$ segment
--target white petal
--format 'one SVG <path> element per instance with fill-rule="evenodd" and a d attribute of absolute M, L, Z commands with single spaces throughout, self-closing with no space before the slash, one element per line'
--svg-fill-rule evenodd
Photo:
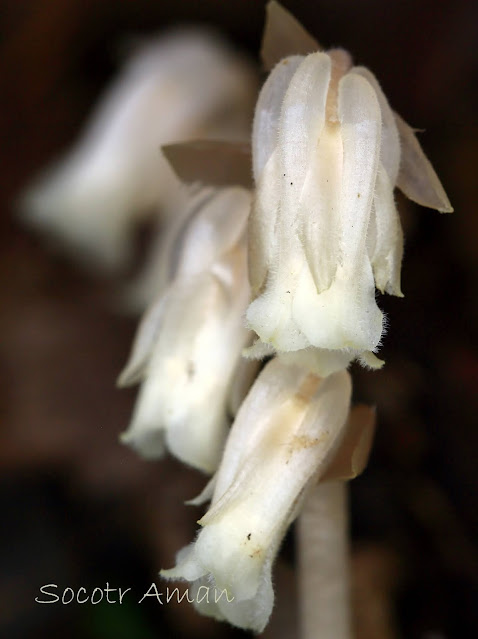
<path fill-rule="evenodd" d="M 393 188 L 397 179 L 400 163 L 400 141 L 395 116 L 375 76 L 366 67 L 353 67 L 352 73 L 357 74 L 365 78 L 374 89 L 379 102 L 382 118 L 382 138 L 380 159 L 387 173 Z"/>
<path fill-rule="evenodd" d="M 247 358 L 254 359 L 261 359 L 276 355 L 274 347 L 270 344 L 257 339 L 252 345 L 243 349 L 243 356 Z"/>
<path fill-rule="evenodd" d="M 383 315 L 376 304 L 374 280 L 371 266 L 367 254 L 363 254 L 361 263 L 356 263 L 356 270 L 353 274 L 349 267 L 339 267 L 334 281 L 330 288 L 318 295 L 314 295 L 314 286 L 309 271 L 304 271 L 299 281 L 293 303 L 293 317 L 307 339 L 308 343 L 321 349 L 353 351 L 374 350 L 378 346 L 382 332 Z"/>
<path fill-rule="evenodd" d="M 400 221 L 393 194 L 393 186 L 390 182 L 388 175 L 381 164 L 377 176 L 375 191 L 374 204 L 370 225 L 373 229 L 373 234 L 375 239 L 373 252 L 369 254 L 373 269 L 376 287 L 381 291 L 398 296 L 403 297 L 400 286 L 401 266 L 403 251 L 403 234 Z"/>
<path fill-rule="evenodd" d="M 266 624 L 272 608 L 273 598 L 271 579 L 271 565 L 287 527 L 297 513 L 297 506 L 310 482 L 323 472 L 340 444 L 349 407 L 351 388 L 350 378 L 344 370 L 322 381 L 298 367 L 288 366 L 274 359 L 265 367 L 240 410 L 230 434 L 218 474 L 211 508 L 199 522 L 203 527 L 194 545 L 183 551 L 176 568 L 161 573 L 170 578 L 199 579 L 198 584 L 213 584 L 220 592 L 224 589 L 235 598 L 231 603 L 221 602 L 202 611 L 220 618 L 224 618 L 241 627 L 261 631 Z"/>
<path fill-rule="evenodd" d="M 242 357 L 239 361 L 234 373 L 230 389 L 229 388 L 228 409 L 231 416 L 235 417 L 252 384 L 259 372 L 261 364 L 256 360 L 250 358 Z"/>
<path fill-rule="evenodd" d="M 305 58 L 294 75 L 287 90 L 281 112 L 278 135 L 278 146 L 280 150 L 281 178 L 281 229 L 285 227 L 290 234 L 297 226 L 296 219 L 297 215 L 296 207 L 299 200 L 307 173 L 307 168 L 312 157 L 317 151 L 317 144 L 325 123 L 325 108 L 331 72 L 331 59 L 324 53 L 314 53 Z"/>
<path fill-rule="evenodd" d="M 257 183 L 264 168 L 277 143 L 278 123 L 284 97 L 291 79 L 303 59 L 303 56 L 292 56 L 280 61 L 270 73 L 262 88 L 256 105 L 254 117 L 252 138 L 253 168 L 254 179 Z"/>
<path fill-rule="evenodd" d="M 184 212 L 179 215 L 177 221 L 166 234 L 166 241 L 159 244 L 158 281 L 157 285 L 159 289 L 164 288 L 167 283 L 174 287 L 171 283 L 175 277 L 193 277 L 213 268 L 214 264 L 237 243 L 244 234 L 249 212 L 251 197 L 249 191 L 238 187 L 217 190 L 208 188 L 193 193 Z M 141 381 L 153 344 L 157 338 L 168 294 L 166 291 L 146 314 L 139 327 L 129 361 L 118 382 L 121 387 Z M 226 271 L 231 272 L 227 266 Z"/>
<path fill-rule="evenodd" d="M 233 248 L 244 233 L 250 209 L 251 195 L 249 191 L 240 187 L 229 187 L 227 188 L 214 190 L 209 199 L 200 206 L 197 214 L 191 217 L 191 222 L 187 225 L 182 242 L 179 247 L 180 255 L 176 272 L 178 277 L 190 277 L 201 273 L 208 269 L 223 255 Z"/>
<path fill-rule="evenodd" d="M 195 606 L 199 613 L 215 618 L 220 621 L 226 621 L 238 627 L 250 629 L 257 633 L 261 633 L 267 624 L 273 604 L 274 596 L 271 582 L 267 578 L 261 581 L 254 599 L 244 600 L 236 602 L 231 594 L 216 588 L 207 601 L 201 597 L 201 586 L 206 587 L 211 586 L 210 578 L 203 578 L 192 584 L 192 595 L 195 599 Z M 271 560 L 264 565 L 263 574 L 267 574 L 271 569 Z M 215 598 L 219 599 L 216 604 Z"/>
<path fill-rule="evenodd" d="M 158 336 L 168 297 L 167 291 L 154 303 L 142 319 L 136 334 L 131 353 L 127 363 L 124 369 L 118 379 L 118 386 L 123 387 L 133 385 L 140 382 L 144 376 L 145 370 L 149 361 L 153 346 Z"/>
<path fill-rule="evenodd" d="M 211 500 L 213 496 L 216 484 L 217 474 L 214 474 L 211 478 L 201 492 L 195 497 L 185 502 L 188 505 L 200 506 L 207 502 Z"/>
<path fill-rule="evenodd" d="M 310 347 L 305 349 L 283 353 L 280 353 L 279 357 L 285 363 L 299 366 L 319 376 L 324 377 L 348 368 L 351 362 L 359 355 L 358 351 L 350 350 L 331 350 Z"/>
<path fill-rule="evenodd" d="M 199 130 L 204 137 L 244 138 L 248 136 L 253 103 L 256 92 L 256 78 L 250 68 L 217 39 L 200 32 L 186 31 L 174 34 L 141 47 L 126 66 L 116 83 L 108 90 L 78 143 L 62 162 L 28 191 L 20 204 L 26 220 L 61 240 L 87 264 L 118 270 L 129 259 L 132 246 L 132 228 L 138 219 L 169 204 L 176 196 L 180 183 L 159 151 L 160 145 L 180 139 L 197 138 Z"/>
<path fill-rule="evenodd" d="M 361 77 L 351 73 L 343 77 L 339 85 L 339 94 L 338 107 L 344 152 L 341 203 L 341 219 L 342 233 L 341 242 L 344 268 L 353 272 L 364 255 L 367 230 L 372 204 L 379 159 L 381 136 L 381 112 L 375 92 L 369 83 Z"/>
<path fill-rule="evenodd" d="M 326 124 L 318 141 L 316 153 L 312 156 L 301 196 L 297 206 L 301 208 L 302 218 L 301 230 L 299 235 L 318 294 L 329 288 L 335 276 L 341 258 L 340 245 L 340 224 L 341 186 L 343 166 L 342 138 L 339 127 Z"/>
<path fill-rule="evenodd" d="M 381 360 L 372 352 L 368 351 L 364 351 L 357 356 L 360 362 L 364 367 L 369 368 L 373 370 L 377 370 L 383 367 L 385 361 Z"/>
<path fill-rule="evenodd" d="M 152 438 L 162 431 L 169 450 L 180 459 L 206 472 L 212 472 L 217 465 L 227 432 L 227 398 L 232 376 L 242 349 L 249 337 L 242 325 L 242 314 L 248 300 L 248 289 L 245 277 L 245 253 L 243 249 L 224 258 L 224 270 L 228 264 L 233 274 L 229 286 L 209 272 L 183 282 L 176 281 L 163 316 L 163 324 L 148 364 L 147 375 L 142 385 L 131 424 L 126 436 L 132 445 L 146 455 L 152 455 L 148 447 Z"/>
<path fill-rule="evenodd" d="M 142 271 L 127 287 L 123 294 L 123 306 L 129 311 L 142 312 L 152 304 L 166 289 L 176 275 L 183 241 L 192 220 L 212 196 L 215 191 L 211 188 L 205 188 L 198 185 L 187 186 L 183 185 L 179 191 L 177 200 L 168 207 L 169 211 L 165 214 L 168 220 L 166 224 L 158 220 L 154 232 L 154 237 Z"/>
<path fill-rule="evenodd" d="M 267 162 L 259 180 L 248 224 L 248 259 L 249 279 L 253 297 L 259 293 L 265 283 L 271 261 L 276 249 L 276 223 L 280 200 L 279 179 L 279 159 L 277 151 L 274 151 Z"/>

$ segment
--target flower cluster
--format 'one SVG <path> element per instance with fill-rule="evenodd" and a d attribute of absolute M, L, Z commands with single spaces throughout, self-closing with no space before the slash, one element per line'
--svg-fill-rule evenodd
<path fill-rule="evenodd" d="M 412 129 L 390 107 L 374 75 L 365 68 L 353 66 L 349 53 L 339 49 L 324 52 L 290 15 L 273 2 L 263 46 L 264 61 L 271 72 L 258 97 L 252 133 L 253 192 L 248 186 L 249 164 L 244 172 L 244 145 L 194 146 L 196 161 L 205 149 L 227 152 L 227 163 L 203 161 L 197 172 L 200 183 L 185 189 L 159 245 L 151 287 L 156 289 L 156 299 L 142 321 L 120 384 L 142 384 L 131 423 L 121 439 L 147 458 L 161 457 L 166 450 L 191 466 L 214 475 L 194 504 L 211 502 L 195 542 L 179 553 L 176 567 L 161 572 L 165 577 L 189 580 L 196 590 L 207 584 L 227 592 L 228 597 L 196 604 L 203 613 L 258 632 L 266 626 L 273 606 L 271 567 L 284 535 L 317 481 L 351 479 L 364 469 L 370 447 L 373 427 L 370 410 L 350 412 L 351 380 L 347 368 L 354 358 L 374 369 L 384 364 L 376 356 L 384 328 L 384 317 L 376 302 L 376 289 L 399 297 L 403 236 L 394 198 L 395 186 L 414 201 L 445 213 L 453 210 Z M 151 145 L 196 132 L 208 122 L 215 132 L 237 130 L 235 114 L 244 114 L 251 82 L 245 69 L 215 44 L 183 36 L 164 45 L 166 49 L 148 51 L 128 72 L 128 82 L 119 86 L 98 119 L 108 121 L 101 133 L 96 122 L 53 186 L 32 199 L 40 217 L 45 209 L 71 237 L 111 263 L 124 259 L 127 226 L 139 208 L 176 197 L 157 173 Z M 224 170 L 237 161 L 236 172 L 224 182 Z M 190 162 L 180 153 L 188 177 L 195 173 Z M 270 357 L 260 374 L 257 359 Z M 149 122 L 159 125 L 153 136 Z M 124 104 L 115 101 L 124 90 Z"/>
<path fill-rule="evenodd" d="M 211 507 L 199 523 L 203 527 L 195 543 L 179 552 L 177 567 L 161 572 L 164 577 L 192 581 L 195 588 L 208 584 L 227 591 L 228 597 L 219 601 L 198 604 L 200 611 L 207 615 L 226 620 L 238 626 L 261 632 L 267 623 L 273 606 L 273 591 L 271 579 L 271 566 L 287 528 L 297 515 L 306 493 L 325 472 L 342 439 L 349 409 L 351 390 L 350 375 L 344 370 L 321 380 L 301 367 L 284 364 L 276 357 L 262 371 L 240 409 L 229 435 L 219 470 L 199 499 L 199 504 L 212 493 Z"/>
<path fill-rule="evenodd" d="M 201 613 L 259 632 L 266 626 L 274 603 L 270 568 L 288 525 L 295 518 L 308 491 L 340 459 L 349 467 L 354 456 L 367 457 L 370 443 L 345 445 L 339 455 L 340 442 L 346 439 L 351 386 L 346 369 L 354 358 L 375 369 L 384 364 L 374 355 L 380 343 L 384 321 L 375 299 L 375 289 L 399 296 L 403 238 L 393 194 L 395 186 L 416 201 L 444 212 L 452 210 L 443 188 L 420 147 L 412 129 L 392 111 L 375 77 L 365 68 L 353 67 L 349 54 L 341 50 L 285 57 L 276 64 L 264 85 L 257 102 L 252 137 L 252 162 L 256 188 L 248 228 L 248 268 L 253 300 L 247 311 L 247 324 L 259 337 L 246 353 L 253 358 L 274 357 L 258 377 L 238 413 L 229 434 L 218 471 L 195 504 L 211 499 L 210 509 L 199 522 L 202 527 L 195 542 L 179 553 L 176 567 L 162 572 L 165 577 L 190 581 L 194 590 L 209 583 L 229 594 L 226 600 L 196 604 Z M 339 470 L 337 477 L 353 477 Z"/>
<path fill-rule="evenodd" d="M 222 189 L 202 189 L 191 200 L 176 238 L 171 238 L 170 260 L 165 266 L 170 272 L 162 276 L 168 283 L 141 323 L 129 362 L 119 380 L 121 385 L 143 382 L 130 428 L 122 437 L 122 441 L 130 444 L 148 458 L 161 457 L 165 446 L 181 460 L 206 472 L 212 472 L 217 468 L 229 425 L 230 401 L 242 379 L 234 374 L 240 366 L 242 376 L 247 375 L 247 367 L 241 366 L 241 351 L 251 338 L 243 323 L 243 317 L 249 298 L 249 288 L 247 277 L 245 232 L 250 205 L 250 193 L 239 186 Z"/>
<path fill-rule="evenodd" d="M 410 127 L 392 111 L 374 75 L 363 67 L 353 67 L 350 56 L 342 49 L 285 58 L 277 64 L 267 79 L 257 103 L 253 134 L 253 159 L 256 193 L 249 228 L 249 268 L 253 300 L 247 312 L 248 324 L 260 337 L 248 355 L 257 357 L 277 353 L 293 362 L 304 361 L 319 374 L 326 375 L 346 367 L 355 357 L 373 369 L 384 364 L 373 355 L 379 347 L 384 325 L 383 315 L 376 303 L 375 289 L 401 297 L 400 272 L 403 249 L 403 237 L 393 195 L 395 185 L 412 199 L 443 212 L 452 211 L 449 201 Z"/>
<path fill-rule="evenodd" d="M 132 230 L 138 219 L 155 213 L 159 207 L 163 218 L 174 215 L 184 202 L 179 183 L 160 151 L 160 146 L 169 142 L 199 137 L 222 138 L 240 140 L 247 136 L 256 90 L 256 74 L 242 58 L 209 32 L 198 30 L 183 30 L 139 44 L 117 79 L 103 97 L 77 144 L 60 162 L 37 180 L 24 194 L 20 203 L 24 220 L 62 242 L 77 258 L 88 265 L 112 270 L 124 266 L 130 256 L 132 246 Z"/>
<path fill-rule="evenodd" d="M 375 77 L 366 69 L 353 66 L 349 54 L 340 50 L 282 57 L 274 66 L 259 95 L 252 134 L 252 160 L 255 189 L 249 218 L 249 199 L 241 189 L 218 191 L 192 215 L 187 214 L 180 244 L 169 242 L 178 264 L 159 302 L 145 318 L 122 381 L 144 380 L 130 429 L 123 438 L 148 457 L 162 452 L 165 441 L 173 455 L 214 475 L 193 505 L 211 502 L 195 542 L 179 552 L 175 568 L 161 571 L 164 578 L 189 580 L 193 591 L 207 585 L 227 593 L 227 598 L 195 604 L 199 612 L 260 633 L 267 623 L 273 606 L 271 567 L 287 528 L 299 512 L 303 501 L 318 481 L 352 478 L 364 468 L 370 447 L 373 417 L 368 413 L 349 416 L 351 381 L 346 369 L 354 358 L 375 369 L 383 364 L 375 355 L 383 332 L 383 315 L 376 303 L 375 290 L 399 296 L 403 238 L 393 194 L 396 185 L 413 200 L 444 212 L 453 210 L 411 127 L 392 111 Z M 243 368 L 238 376 L 241 349 L 250 341 L 245 325 L 258 336 L 246 352 L 250 361 L 272 356 L 250 388 L 228 432 L 225 407 L 235 377 L 243 396 L 256 370 Z M 265 38 L 268 64 L 273 60 L 275 50 L 270 36 Z M 294 45 L 300 54 L 301 27 L 295 23 Z M 211 173 L 200 166 L 198 176 Z M 309 48 L 312 40 L 308 35 L 303 46 Z M 246 226 L 248 273 L 246 277 Z"/>

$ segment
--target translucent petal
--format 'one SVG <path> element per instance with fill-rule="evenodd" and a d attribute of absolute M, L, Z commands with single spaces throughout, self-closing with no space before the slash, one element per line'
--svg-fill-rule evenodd
<path fill-rule="evenodd" d="M 401 266 L 403 251 L 403 234 L 400 221 L 393 194 L 393 186 L 390 182 L 388 175 L 383 166 L 380 165 L 376 180 L 374 205 L 370 225 L 374 229 L 375 245 L 370 257 L 373 269 L 376 287 L 381 291 L 398 296 L 403 297 L 400 286 Z"/>
<path fill-rule="evenodd" d="M 435 209 L 444 213 L 451 213 L 453 209 L 440 181 L 419 143 L 412 128 L 397 114 L 395 114 L 396 121 L 400 137 L 402 148 L 401 163 L 397 183 L 398 188 L 410 199 L 423 206 Z"/>
<path fill-rule="evenodd" d="M 274 151 L 267 162 L 257 185 L 255 196 L 251 210 L 248 226 L 248 261 L 249 279 L 253 296 L 257 295 L 261 290 L 266 280 L 270 264 L 276 248 L 276 223 L 280 200 L 279 179 L 279 160 L 277 151 Z"/>
<path fill-rule="evenodd" d="M 387 173 L 393 189 L 397 179 L 400 163 L 400 141 L 395 116 L 374 74 L 365 67 L 354 67 L 351 72 L 359 75 L 365 78 L 374 89 L 380 106 L 382 121 L 382 127 L 381 138 L 382 136 L 380 159 Z"/>
<path fill-rule="evenodd" d="M 339 127 L 326 123 L 319 138 L 316 151 L 310 161 L 303 189 L 297 208 L 301 209 L 301 227 L 300 238 L 316 288 L 319 294 L 330 287 L 340 261 L 340 203 L 343 160 L 342 147 L 342 139 Z"/>
<path fill-rule="evenodd" d="M 184 237 L 189 227 L 190 222 L 198 213 L 214 193 L 214 188 L 205 188 L 197 185 L 187 186 L 183 185 L 180 190 L 178 199 L 168 214 L 168 223 L 164 224 L 158 219 L 149 253 L 146 257 L 145 265 L 140 273 L 127 287 L 122 296 L 123 305 L 129 311 L 142 312 L 152 304 L 166 289 L 176 275 Z"/>
<path fill-rule="evenodd" d="M 277 143 L 278 128 L 279 118 L 285 94 L 291 79 L 303 59 L 303 56 L 293 56 L 280 61 L 270 73 L 260 92 L 255 111 L 253 124 L 252 143 L 253 173 L 256 184 Z"/>
<path fill-rule="evenodd" d="M 317 144 L 325 124 L 325 108 L 331 72 L 331 61 L 328 55 L 319 52 L 307 56 L 302 62 L 291 80 L 283 102 L 278 133 L 278 145 L 280 156 L 281 212 L 280 233 L 290 233 L 297 229 L 297 219 L 299 215 L 297 207 L 305 181 L 310 160 L 317 151 Z"/>
<path fill-rule="evenodd" d="M 131 353 L 127 363 L 124 369 L 118 379 L 118 386 L 123 387 L 133 385 L 140 382 L 143 378 L 150 358 L 152 349 L 158 336 L 167 303 L 168 293 L 160 296 L 156 303 L 153 304 L 141 321 L 134 340 Z"/>
<path fill-rule="evenodd" d="M 341 204 L 341 243 L 344 269 L 353 273 L 362 259 L 365 249 L 366 237 L 372 204 L 379 159 L 381 136 L 381 114 L 379 104 L 374 90 L 366 80 L 353 73 L 344 76 L 340 82 L 338 107 L 343 143 L 343 166 Z"/>
<path fill-rule="evenodd" d="M 249 191 L 240 187 L 229 187 L 214 191 L 209 199 L 203 204 L 187 226 L 180 247 L 177 273 L 178 277 L 194 276 L 210 268 L 212 264 L 233 247 L 245 232 L 247 220 L 250 211 L 251 195 Z"/>
<path fill-rule="evenodd" d="M 250 388 L 260 369 L 260 362 L 249 358 L 242 357 L 239 361 L 235 371 L 229 391 L 228 406 L 228 410 L 231 416 L 235 417 L 241 405 L 248 393 Z"/>
<path fill-rule="evenodd" d="M 175 282 L 163 313 L 163 321 L 148 363 L 148 373 L 142 385 L 130 427 L 125 437 L 131 445 L 147 456 L 151 456 L 150 446 L 152 439 L 156 440 L 162 431 L 168 449 L 180 459 L 206 472 L 212 472 L 218 463 L 227 432 L 228 422 L 227 405 L 231 379 L 249 335 L 243 325 L 242 315 L 247 304 L 249 295 L 247 283 L 245 247 L 237 247 L 222 259 L 223 278 L 209 272 Z M 229 269 L 229 277 L 223 275 Z"/>

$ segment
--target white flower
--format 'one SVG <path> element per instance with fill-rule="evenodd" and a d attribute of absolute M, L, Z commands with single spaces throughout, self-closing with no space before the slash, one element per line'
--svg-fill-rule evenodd
<path fill-rule="evenodd" d="M 140 46 L 98 106 L 78 143 L 60 163 L 43 176 L 24 194 L 21 204 L 25 220 L 56 237 L 77 253 L 78 258 L 92 265 L 113 268 L 121 267 L 128 259 L 131 247 L 132 228 L 138 217 L 153 213 L 160 207 L 173 209 L 181 204 L 179 183 L 159 149 L 162 144 L 197 137 L 226 137 L 234 139 L 248 138 L 256 86 L 255 75 L 241 58 L 208 33 L 197 31 L 184 31 L 169 35 Z"/>
<path fill-rule="evenodd" d="M 277 358 L 268 363 L 256 381 L 238 413 L 229 436 L 219 470 L 196 503 L 213 494 L 210 509 L 199 522 L 203 527 L 194 543 L 179 553 L 177 567 L 161 572 L 167 578 L 193 581 L 193 589 L 205 585 L 214 586 L 219 594 L 226 589 L 228 597 L 222 597 L 217 603 L 211 598 L 198 606 L 200 612 L 228 621 L 239 627 L 261 632 L 267 623 L 273 606 L 273 591 L 271 579 L 271 566 L 287 528 L 297 514 L 305 492 L 325 472 L 341 441 L 349 409 L 351 389 L 350 377 L 345 370 L 323 380 L 299 367 L 285 365 Z"/>
<path fill-rule="evenodd" d="M 147 457 L 154 458 L 162 455 L 166 446 L 178 458 L 206 472 L 213 472 L 217 467 L 229 426 L 228 403 L 234 392 L 233 376 L 240 363 L 242 350 L 251 337 L 245 328 L 243 316 L 249 299 L 249 289 L 247 277 L 245 231 L 250 205 L 250 193 L 244 189 L 231 187 L 223 190 L 206 189 L 197 196 L 196 207 L 176 241 L 169 265 L 171 270 L 169 286 L 145 317 L 139 329 L 130 360 L 120 379 L 120 384 L 142 383 L 131 424 L 122 439 Z"/>
<path fill-rule="evenodd" d="M 249 268 L 253 300 L 247 312 L 248 324 L 261 338 L 249 353 L 258 357 L 276 352 L 294 361 L 305 356 L 316 371 L 324 375 L 346 366 L 356 357 L 366 364 L 377 368 L 382 363 L 372 354 L 378 349 L 383 331 L 383 315 L 375 302 L 375 288 L 401 297 L 400 272 L 403 244 L 401 227 L 392 191 L 397 184 L 411 199 L 445 212 L 452 210 L 442 187 L 410 128 L 392 112 L 374 76 L 366 68 L 352 67 L 349 55 L 342 49 L 283 59 L 272 71 L 261 92 L 256 109 L 253 134 L 253 164 L 257 190 L 249 228 Z"/>

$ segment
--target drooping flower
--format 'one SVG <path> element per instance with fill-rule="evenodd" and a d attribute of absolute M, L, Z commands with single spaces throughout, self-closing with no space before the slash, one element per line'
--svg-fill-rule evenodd
<path fill-rule="evenodd" d="M 299 367 L 285 364 L 277 358 L 268 363 L 257 379 L 239 411 L 230 433 L 218 472 L 195 503 L 199 503 L 212 495 L 211 508 L 199 522 L 202 528 L 195 542 L 179 553 L 177 567 L 161 572 L 166 578 L 191 580 L 193 590 L 205 585 L 214 587 L 218 593 L 226 590 L 227 596 L 197 604 L 200 612 L 232 623 L 237 626 L 259 632 L 263 630 L 270 616 L 274 598 L 271 577 L 271 568 L 286 530 L 297 514 L 307 491 L 327 469 L 341 442 L 349 409 L 351 390 L 350 378 L 346 370 L 336 373 L 323 380 Z"/>
<path fill-rule="evenodd" d="M 383 364 L 375 356 L 383 331 L 384 318 L 375 300 L 375 289 L 401 297 L 400 278 L 403 238 L 393 195 L 395 185 L 412 199 L 443 212 L 453 211 L 442 187 L 410 128 L 393 113 L 375 78 L 367 69 L 352 66 L 350 56 L 342 49 L 286 58 L 277 64 L 263 87 L 257 104 L 253 132 L 253 163 L 256 191 L 249 229 L 249 269 L 253 300 L 247 312 L 248 324 L 260 338 L 248 353 L 252 356 L 277 353 L 291 361 L 302 360 L 320 374 L 325 375 L 345 367 L 356 357 L 373 368 Z"/>
<path fill-rule="evenodd" d="M 122 438 L 146 457 L 152 458 L 161 456 L 166 448 L 181 460 L 206 472 L 213 472 L 217 467 L 229 426 L 228 409 L 239 384 L 243 381 L 234 377 L 239 367 L 242 376 L 248 376 L 241 361 L 241 352 L 250 339 L 243 317 L 249 298 L 245 232 L 250 206 L 250 193 L 245 189 L 232 187 L 225 189 L 203 189 L 191 204 L 192 209 L 172 248 L 169 264 L 170 271 L 168 287 L 146 315 L 139 329 L 130 360 L 120 379 L 120 385 L 142 382 L 131 425 Z"/>
<path fill-rule="evenodd" d="M 25 221 L 57 238 L 87 264 L 115 269 L 124 265 L 130 254 L 133 227 L 138 218 L 154 213 L 161 207 L 163 216 L 183 205 L 179 183 L 159 149 L 162 144 L 199 137 L 247 138 L 256 90 L 255 74 L 244 61 L 217 38 L 207 32 L 191 31 L 173 33 L 139 46 L 117 80 L 104 96 L 77 144 L 61 161 L 27 190 L 20 203 Z"/>

